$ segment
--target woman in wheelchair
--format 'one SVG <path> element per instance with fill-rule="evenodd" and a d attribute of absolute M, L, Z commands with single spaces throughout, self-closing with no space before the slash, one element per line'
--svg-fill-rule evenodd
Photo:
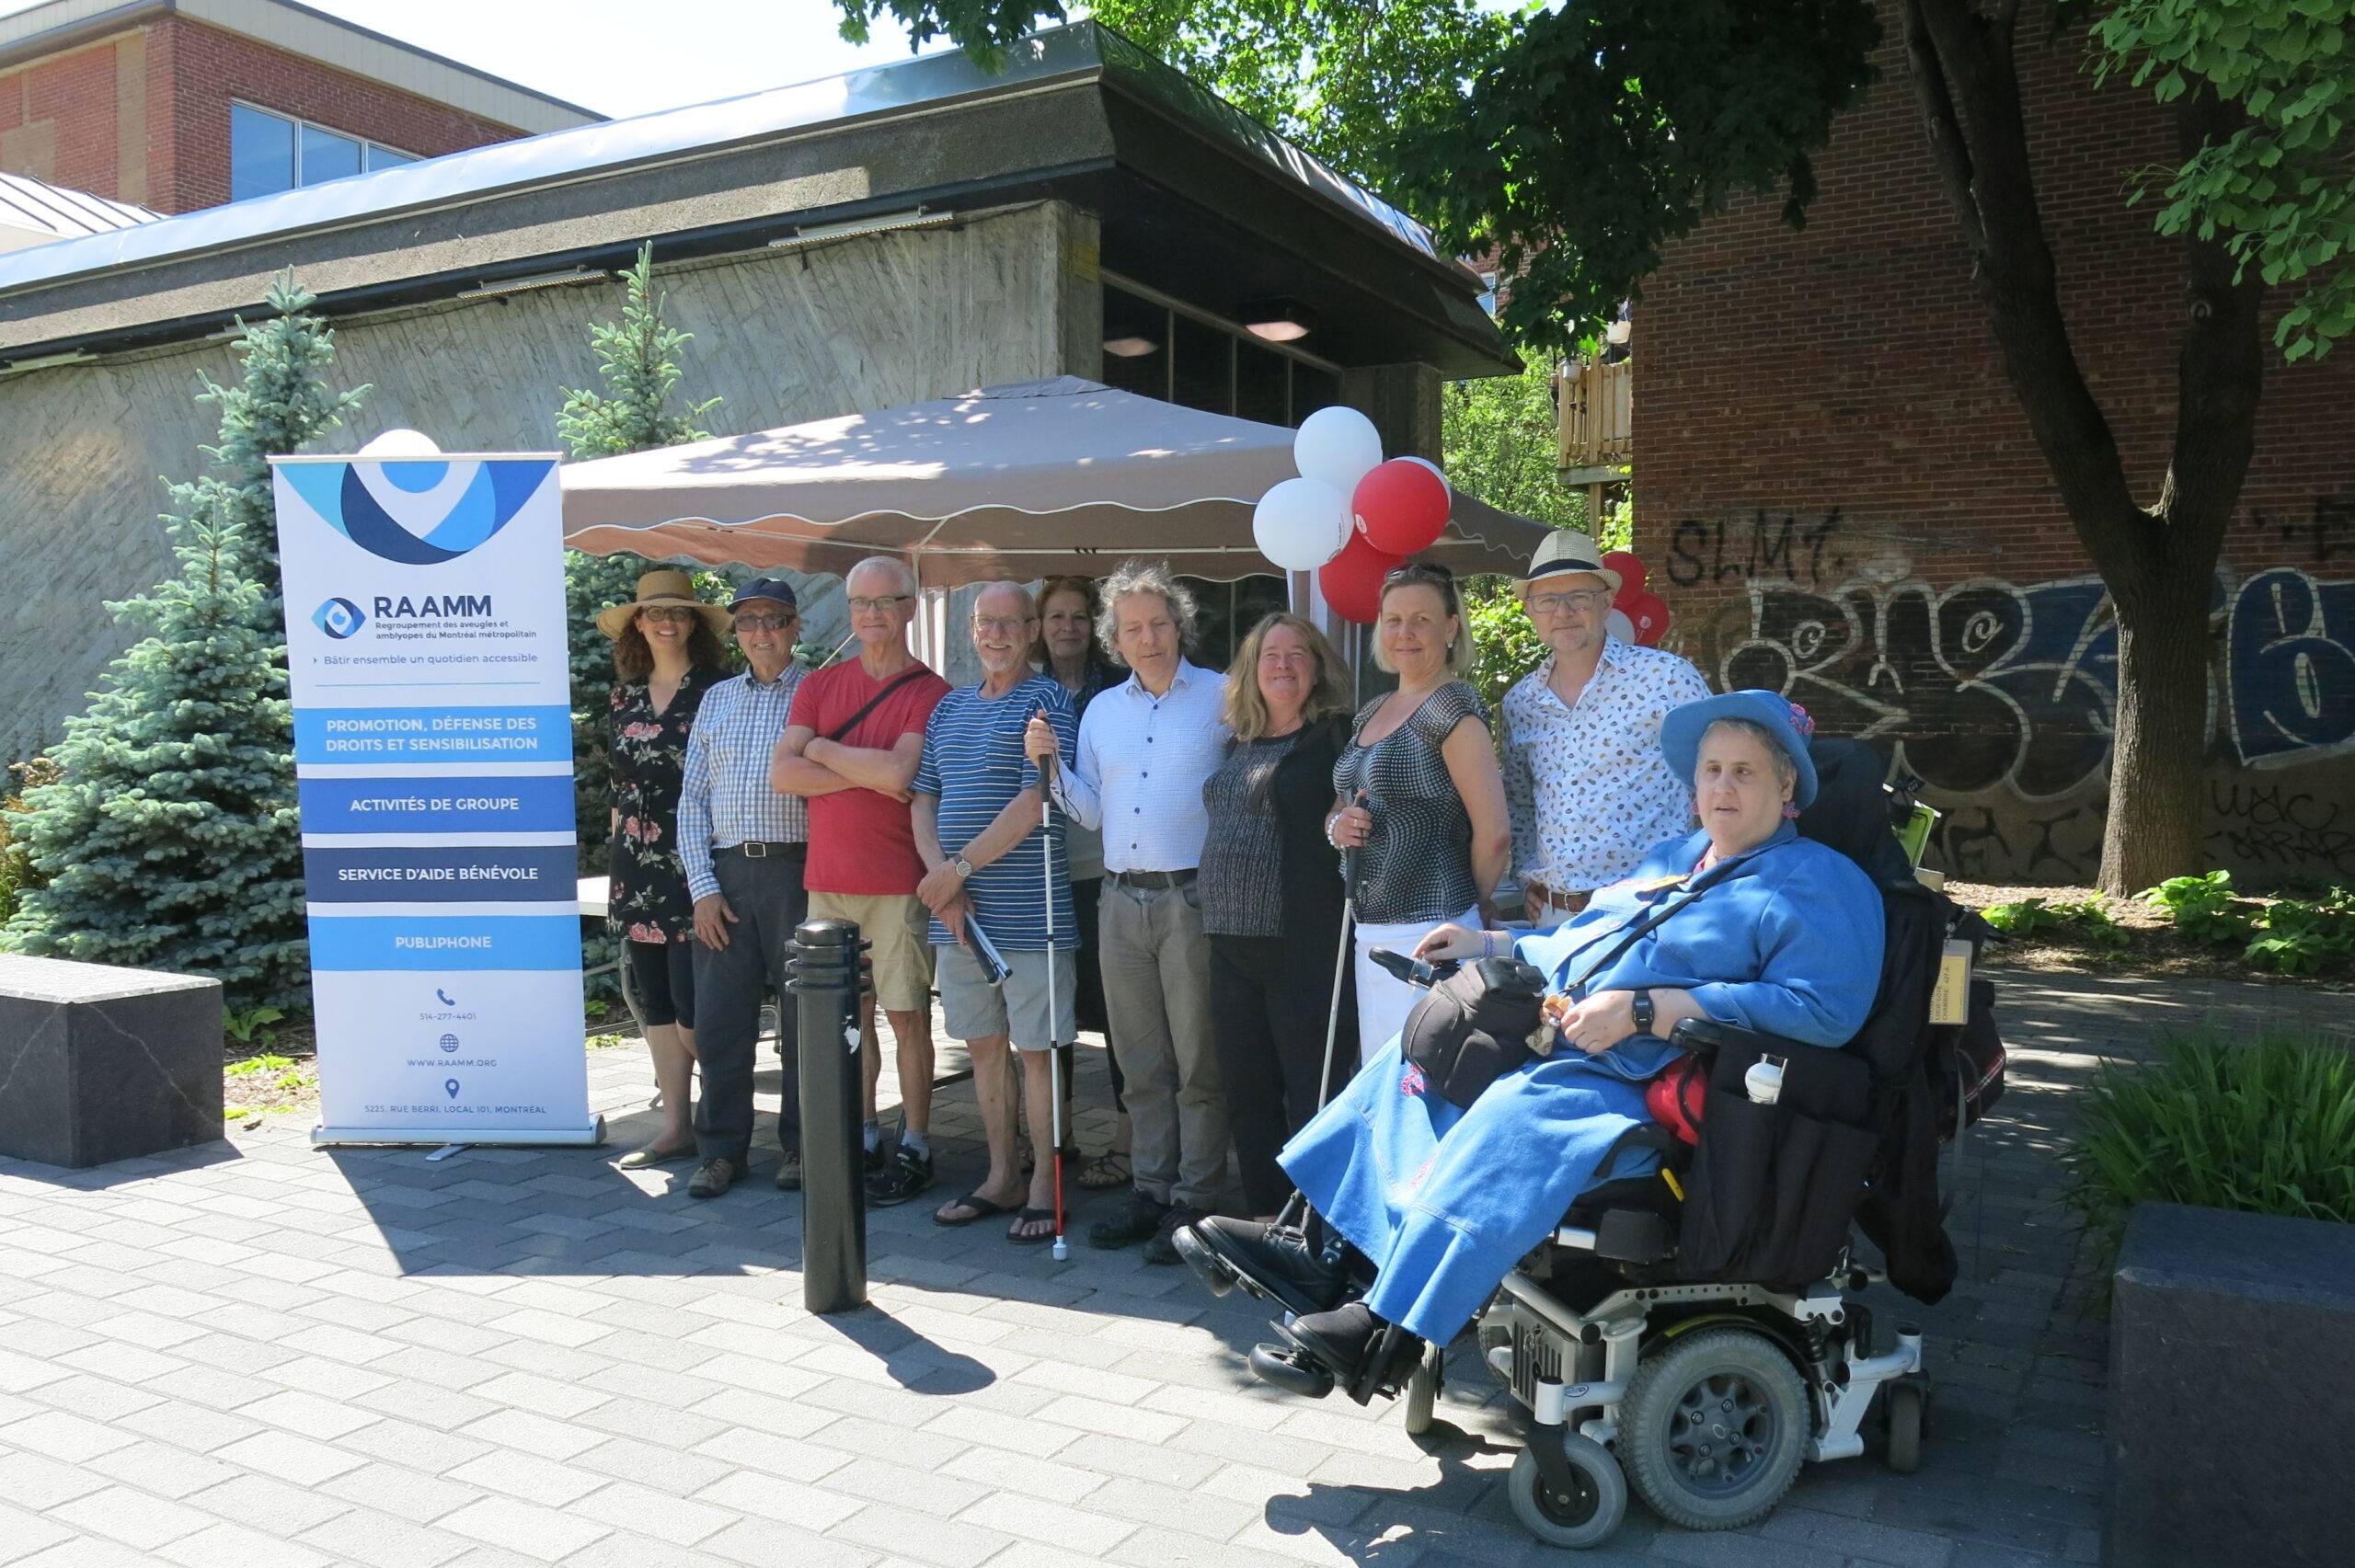
<path fill-rule="evenodd" d="M 1826 1047 L 1842 1047 L 1864 1023 L 1876 997 L 1884 940 L 1883 901 L 1868 878 L 1841 853 L 1797 835 L 1792 819 L 1816 795 L 1805 711 L 1776 693 L 1753 689 L 1686 704 L 1665 715 L 1660 741 L 1665 757 L 1694 786 L 1700 829 L 1655 847 L 1628 878 L 1598 892 L 1588 910 L 1552 932 L 1521 937 L 1442 926 L 1417 949 L 1419 959 L 1476 959 L 1511 951 L 1546 977 L 1545 1031 L 1530 1042 L 1541 1054 L 1499 1077 L 1464 1108 L 1441 1096 L 1395 1039 L 1286 1146 L 1279 1160 L 1311 1211 L 1300 1226 L 1212 1218 L 1178 1234 L 1178 1248 L 1205 1277 L 1224 1285 L 1238 1274 L 1294 1315 L 1284 1335 L 1342 1380 L 1366 1387 L 1463 1329 L 1522 1256 L 1553 1232 L 1574 1199 L 1603 1179 L 1642 1175 L 1659 1163 L 1650 1150 L 1614 1150 L 1624 1133 L 1648 1123 L 1644 1084 L 1682 1053 L 1667 1040 L 1678 1022 L 1700 1016 Z M 1368 1366 L 1388 1323 L 1399 1326 L 1383 1368 Z"/>

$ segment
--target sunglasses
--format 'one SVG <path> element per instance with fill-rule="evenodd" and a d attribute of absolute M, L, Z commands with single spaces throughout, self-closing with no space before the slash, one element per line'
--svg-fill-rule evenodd
<path fill-rule="evenodd" d="M 738 615 L 732 620 L 732 627 L 739 632 L 758 632 L 781 630 L 793 624 L 798 617 L 794 614 L 775 614 Z"/>

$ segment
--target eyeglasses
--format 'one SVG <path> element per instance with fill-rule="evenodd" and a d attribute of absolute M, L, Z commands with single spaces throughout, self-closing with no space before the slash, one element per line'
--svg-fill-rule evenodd
<path fill-rule="evenodd" d="M 1533 616 L 1557 614 L 1568 612 L 1589 612 L 1608 599 L 1608 589 L 1596 589 L 1534 595 L 1525 601 L 1526 608 Z"/>
<path fill-rule="evenodd" d="M 794 624 L 798 619 L 797 613 L 740 615 L 733 618 L 732 626 L 737 633 L 779 631 Z"/>
<path fill-rule="evenodd" d="M 887 610 L 898 603 L 914 596 L 902 593 L 871 597 L 850 597 L 845 601 L 850 613 L 858 614 Z"/>
<path fill-rule="evenodd" d="M 1034 621 L 1035 617 L 983 617 L 976 615 L 972 620 L 973 628 L 979 632 L 995 635 L 1017 635 Z"/>
<path fill-rule="evenodd" d="M 697 612 L 690 608 L 665 605 L 643 607 L 638 612 L 639 620 L 660 623 L 688 622 L 696 618 Z"/>

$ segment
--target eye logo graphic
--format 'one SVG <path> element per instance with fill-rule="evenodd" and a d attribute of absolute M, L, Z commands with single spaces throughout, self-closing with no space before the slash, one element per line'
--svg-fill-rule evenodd
<path fill-rule="evenodd" d="M 369 464 L 290 464 L 281 470 L 295 493 L 332 528 L 373 555 L 400 565 L 427 566 L 455 560 L 488 541 L 509 523 L 554 475 L 553 463 L 426 459 Z"/>
<path fill-rule="evenodd" d="M 314 624 L 329 637 L 339 640 L 348 639 L 362 628 L 368 619 L 356 604 L 346 599 L 336 597 L 324 601 L 311 618 Z"/>

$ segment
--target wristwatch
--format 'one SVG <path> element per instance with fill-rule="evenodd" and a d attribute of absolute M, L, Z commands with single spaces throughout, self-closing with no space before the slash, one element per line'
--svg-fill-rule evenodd
<path fill-rule="evenodd" d="M 1634 993 L 1632 1011 L 1637 1035 L 1647 1036 L 1651 1035 L 1655 1017 L 1655 1008 L 1649 990 L 1639 990 Z"/>
<path fill-rule="evenodd" d="M 953 858 L 952 864 L 960 880 L 967 879 L 972 876 L 976 868 L 961 853 Z"/>

